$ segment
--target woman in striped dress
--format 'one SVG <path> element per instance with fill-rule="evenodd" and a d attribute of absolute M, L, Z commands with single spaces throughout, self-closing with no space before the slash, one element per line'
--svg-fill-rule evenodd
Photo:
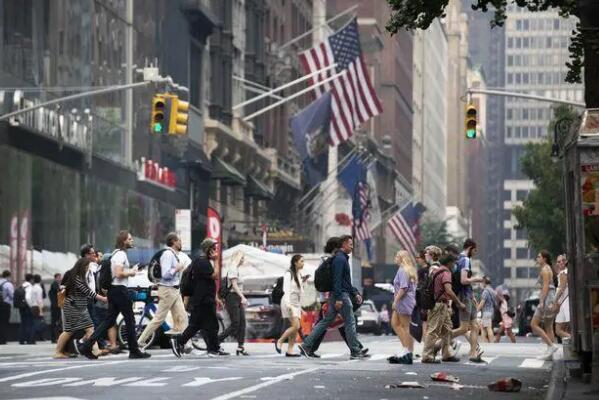
<path fill-rule="evenodd" d="M 66 295 L 63 307 L 63 331 L 70 334 L 80 330 L 85 330 L 85 338 L 90 337 L 93 332 L 93 322 L 87 308 L 88 299 L 97 300 L 107 303 L 107 298 L 91 290 L 86 282 L 86 275 L 88 271 L 91 260 L 87 258 L 80 258 L 69 272 L 70 278 L 66 284 Z"/>

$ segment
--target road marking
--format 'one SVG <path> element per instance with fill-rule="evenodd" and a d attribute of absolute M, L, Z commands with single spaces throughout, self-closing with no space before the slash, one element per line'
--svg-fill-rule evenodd
<path fill-rule="evenodd" d="M 526 358 L 519 366 L 519 368 L 541 369 L 545 363 L 545 361 L 543 360 L 534 359 L 530 358 Z"/>
<path fill-rule="evenodd" d="M 370 361 L 375 361 L 387 358 L 391 356 L 387 354 L 373 354 L 369 360 Z"/>
<path fill-rule="evenodd" d="M 171 377 L 157 377 L 155 378 L 147 379 L 140 381 L 126 384 L 123 386 L 140 387 L 158 387 L 167 385 L 167 383 L 160 381 L 171 379 Z"/>
<path fill-rule="evenodd" d="M 64 377 L 62 378 L 45 378 L 36 380 L 17 383 L 10 385 L 13 387 L 36 387 L 47 386 L 58 385 L 67 383 L 79 380 L 80 378 L 72 378 Z"/>
<path fill-rule="evenodd" d="M 211 383 L 227 381 L 231 381 L 243 379 L 243 377 L 231 377 L 225 378 L 215 379 L 204 377 L 196 377 L 193 382 L 192 382 L 182 385 L 182 387 L 193 387 L 202 386 Z"/>
<path fill-rule="evenodd" d="M 0 378 L 0 383 L 29 377 L 43 374 L 47 373 L 51 373 L 68 370 L 75 369 L 90 367 L 98 367 L 115 364 L 122 363 L 126 361 L 112 361 L 114 362 L 97 363 L 99 362 L 94 363 L 79 365 L 72 366 L 47 370 L 38 371 L 16 375 L 3 378 Z"/>
<path fill-rule="evenodd" d="M 321 355 L 321 359 L 325 359 L 341 357 L 344 354 L 338 353 L 331 353 L 327 354 L 323 354 Z"/>
<path fill-rule="evenodd" d="M 317 371 L 321 369 L 321 367 L 318 367 L 281 375 L 272 380 L 248 387 L 244 389 L 233 392 L 212 398 L 211 400 L 228 400 L 243 395 L 254 392 L 265 387 L 267 387 L 282 381 L 292 379 L 296 376 L 311 373 Z"/>
<path fill-rule="evenodd" d="M 194 371 L 200 369 L 200 367 L 184 366 L 176 366 L 160 371 L 163 372 L 189 372 Z"/>
<path fill-rule="evenodd" d="M 97 386 L 104 387 L 109 387 L 129 383 L 143 379 L 143 377 L 132 377 L 119 379 L 114 377 L 105 377 L 101 378 L 98 378 L 86 380 L 82 380 L 78 382 L 62 385 L 68 387 L 75 387 L 87 385 Z"/>

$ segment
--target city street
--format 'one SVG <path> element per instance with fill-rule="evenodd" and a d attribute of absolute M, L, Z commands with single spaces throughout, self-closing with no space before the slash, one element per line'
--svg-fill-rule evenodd
<path fill-rule="evenodd" d="M 397 339 L 389 336 L 364 336 L 363 341 L 373 356 L 369 361 L 351 361 L 343 343 L 326 341 L 321 348 L 322 359 L 290 359 L 275 353 L 271 343 L 248 344 L 247 349 L 251 355 L 247 357 L 230 356 L 218 359 L 207 358 L 201 351 L 177 360 L 168 349 L 152 350 L 152 358 L 147 360 L 128 360 L 125 354 L 110 356 L 94 361 L 82 359 L 56 361 L 51 359 L 52 346 L 48 343 L 31 346 L 7 345 L 0 348 L 0 399 L 156 399 L 160 398 L 195 399 L 323 399 L 455 399 L 467 397 L 475 399 L 544 399 L 547 389 L 552 363 L 535 359 L 545 348 L 534 338 L 518 338 L 520 343 L 481 344 L 486 364 L 475 364 L 465 361 L 454 364 L 421 364 L 418 360 L 411 366 L 389 365 L 386 360 L 397 348 Z M 485 385 L 504 377 L 513 377 L 522 381 L 522 392 L 511 394 L 490 392 Z M 460 378 L 459 386 L 431 381 L 430 373 L 444 371 Z M 386 388 L 385 385 L 417 381 L 425 388 Z M 463 343 L 460 352 L 463 359 L 468 346 Z M 233 350 L 234 343 L 225 343 L 225 350 Z M 420 353 L 421 347 L 417 346 L 416 353 Z"/>

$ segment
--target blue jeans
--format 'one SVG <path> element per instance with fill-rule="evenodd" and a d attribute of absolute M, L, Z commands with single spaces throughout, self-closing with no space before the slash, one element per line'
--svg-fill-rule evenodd
<path fill-rule="evenodd" d="M 29 307 L 24 307 L 19 309 L 21 320 L 19 331 L 19 341 L 21 344 L 28 343 L 33 344 L 35 343 L 34 332 L 34 320 L 31 308 Z"/>
<path fill-rule="evenodd" d="M 348 293 L 343 293 L 340 299 L 334 299 L 332 295 L 327 302 L 329 306 L 326 315 L 316 325 L 310 335 L 304 338 L 303 346 L 307 351 L 311 352 L 316 343 L 317 338 L 319 338 L 325 333 L 327 328 L 333 323 L 338 313 L 335 307 L 335 300 L 341 300 L 343 304 L 339 312 L 343 318 L 346 336 L 346 342 L 352 355 L 358 354 L 360 350 L 360 345 L 357 339 L 355 317 L 354 319 L 352 303 Z"/>

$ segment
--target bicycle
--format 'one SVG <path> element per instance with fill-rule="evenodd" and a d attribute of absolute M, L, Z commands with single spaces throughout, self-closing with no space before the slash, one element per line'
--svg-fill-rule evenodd
<path fill-rule="evenodd" d="M 207 350 L 207 348 L 201 332 L 203 331 L 199 330 L 190 340 L 192 345 L 196 350 L 205 351 Z M 225 326 L 224 319 L 221 312 L 217 312 L 217 318 L 219 326 L 219 334 L 225 330 Z"/>
<path fill-rule="evenodd" d="M 139 338 L 149 322 L 153 319 L 157 307 L 156 303 L 158 299 L 157 295 L 153 294 L 157 289 L 156 285 L 146 288 L 139 287 L 135 288 L 129 288 L 129 294 L 134 303 L 139 302 L 143 302 L 144 306 L 142 310 L 136 309 L 134 306 L 135 330 L 136 338 Z M 121 318 L 117 325 L 117 335 L 121 346 L 128 346 L 127 335 L 127 331 L 124 319 Z M 153 345 L 156 338 L 156 331 L 153 331 L 147 341 L 147 344 L 142 348 L 145 349 Z M 170 325 L 165 320 L 161 325 L 162 331 L 166 332 L 171 329 Z"/>

